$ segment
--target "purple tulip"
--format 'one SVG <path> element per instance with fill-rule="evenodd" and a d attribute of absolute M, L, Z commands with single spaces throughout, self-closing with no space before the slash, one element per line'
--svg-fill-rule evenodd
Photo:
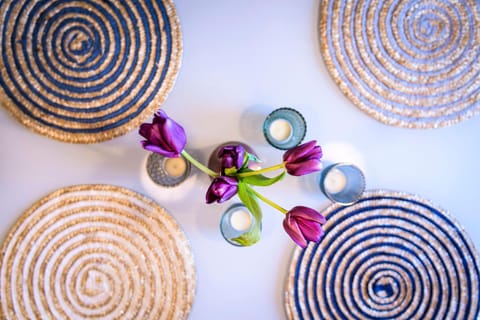
<path fill-rule="evenodd" d="M 211 184 L 206 194 L 206 202 L 209 204 L 215 202 L 221 203 L 226 201 L 233 197 L 237 193 L 238 189 L 238 182 L 235 178 L 227 176 L 221 176 L 214 179 Z"/>
<path fill-rule="evenodd" d="M 304 206 L 296 206 L 287 213 L 283 223 L 284 228 L 287 233 L 300 247 L 304 248 L 308 245 L 307 241 L 312 241 L 317 242 L 321 239 L 323 232 L 321 225 L 326 223 L 325 217 L 315 210 Z"/>
<path fill-rule="evenodd" d="M 229 145 L 221 148 L 218 152 L 217 157 L 221 159 L 221 163 L 222 169 L 236 167 L 236 169 L 240 169 L 243 165 L 245 154 L 245 148 L 241 145 Z"/>
<path fill-rule="evenodd" d="M 182 126 L 167 116 L 167 114 L 162 110 L 158 110 L 154 115 L 152 123 L 145 123 L 140 126 L 139 134 L 145 138 L 146 140 L 141 141 L 143 148 L 149 151 L 160 154 L 167 157 L 178 157 L 185 147 L 186 141 L 186 135 Z"/>
<path fill-rule="evenodd" d="M 303 144 L 293 148 L 285 152 L 283 156 L 283 160 L 287 171 L 290 175 L 300 176 L 321 170 L 322 165 L 320 160 L 322 156 L 322 150 L 320 146 L 316 145 L 317 142 L 315 140 Z"/>

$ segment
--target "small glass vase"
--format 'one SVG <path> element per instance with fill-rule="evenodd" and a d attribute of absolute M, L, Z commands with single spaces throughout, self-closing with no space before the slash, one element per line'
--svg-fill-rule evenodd
<path fill-rule="evenodd" d="M 190 176 L 191 170 L 191 163 L 181 156 L 177 158 L 169 158 L 156 153 L 150 153 L 147 159 L 146 166 L 147 174 L 154 183 L 163 187 L 169 188 L 178 186 Z"/>

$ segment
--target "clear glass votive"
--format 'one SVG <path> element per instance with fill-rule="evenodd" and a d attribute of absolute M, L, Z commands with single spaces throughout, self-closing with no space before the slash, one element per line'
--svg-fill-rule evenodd
<path fill-rule="evenodd" d="M 168 158 L 156 153 L 152 153 L 148 156 L 146 166 L 147 172 L 152 181 L 157 184 L 164 187 L 173 187 L 177 186 L 186 180 L 190 176 L 191 168 L 191 164 L 182 156 L 175 158 Z"/>
<path fill-rule="evenodd" d="M 350 205 L 358 201 L 365 190 L 366 184 L 363 172 L 355 165 L 347 163 L 336 163 L 325 168 L 320 175 L 320 188 L 327 198 L 336 203 L 343 205 Z"/>
<path fill-rule="evenodd" d="M 234 239 L 239 237 L 249 232 L 254 226 L 257 222 L 255 218 L 247 208 L 246 206 L 240 203 L 238 203 L 230 206 L 223 214 L 220 220 L 220 230 L 223 237 L 227 242 L 235 246 L 244 246 L 234 240 Z"/>
<path fill-rule="evenodd" d="M 300 144 L 303 140 L 305 136 L 307 127 L 306 122 L 301 113 L 294 109 L 290 108 L 279 108 L 270 113 L 266 118 L 263 125 L 263 130 L 265 138 L 270 145 L 278 149 L 285 150 L 292 148 Z"/>

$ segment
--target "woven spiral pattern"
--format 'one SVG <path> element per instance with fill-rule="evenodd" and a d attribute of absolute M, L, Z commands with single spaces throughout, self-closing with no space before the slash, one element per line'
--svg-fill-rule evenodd
<path fill-rule="evenodd" d="M 349 207 L 334 205 L 326 209 L 324 213 L 328 219 L 325 228 L 325 236 L 318 244 L 312 243 L 304 250 L 297 248 L 292 259 L 286 286 L 286 306 L 289 319 L 476 319 L 479 313 L 479 263 L 478 254 L 466 234 L 449 215 L 417 196 L 385 191 L 371 191 L 366 193 L 360 201 Z"/>
<path fill-rule="evenodd" d="M 187 239 L 173 218 L 152 201 L 132 191 L 117 187 L 102 185 L 83 185 L 58 190 L 39 201 L 23 215 L 12 229 L 3 245 L 0 275 L 1 319 L 183 319 L 187 318 L 194 296 L 196 281 L 193 259 Z"/>
<path fill-rule="evenodd" d="M 412 128 L 432 128 L 450 125 L 480 113 L 480 3 L 476 0 L 322 0 L 320 23 L 321 49 L 327 66 L 332 76 L 344 94 L 362 110 L 374 118 L 389 125 Z"/>
<path fill-rule="evenodd" d="M 54 0 L 50 1 L 32 0 L 21 1 L 8 0 L 0 2 L 0 104 L 5 106 L 20 122 L 37 132 L 62 141 L 78 143 L 90 143 L 111 139 L 136 127 L 158 108 L 172 87 L 179 67 L 182 49 L 179 23 L 171 0 L 108 1 L 92 0 Z"/>

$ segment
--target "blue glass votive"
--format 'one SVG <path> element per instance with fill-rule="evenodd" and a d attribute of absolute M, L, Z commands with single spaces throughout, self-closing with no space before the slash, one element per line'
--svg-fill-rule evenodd
<path fill-rule="evenodd" d="M 249 232 L 254 226 L 257 222 L 255 218 L 247 208 L 247 207 L 240 203 L 238 203 L 229 207 L 223 214 L 220 220 L 220 230 L 223 237 L 227 242 L 235 246 L 243 246 L 243 245 L 235 241 L 235 239 Z"/>
<path fill-rule="evenodd" d="M 336 203 L 342 205 L 350 205 L 358 201 L 365 190 L 366 184 L 364 174 L 359 168 L 352 164 L 346 163 L 336 163 L 325 168 L 320 175 L 320 188 L 327 198 Z"/>
<path fill-rule="evenodd" d="M 307 127 L 304 117 L 297 110 L 290 108 L 279 108 L 270 113 L 266 118 L 263 125 L 263 130 L 265 138 L 270 145 L 278 149 L 285 150 L 292 148 L 300 144 L 303 140 L 305 136 Z"/>
<path fill-rule="evenodd" d="M 173 187 L 177 186 L 186 180 L 190 176 L 191 168 L 191 163 L 181 156 L 177 158 L 168 158 L 156 153 L 151 153 L 148 157 L 146 166 L 148 174 L 152 181 L 158 185 L 165 187 Z"/>

